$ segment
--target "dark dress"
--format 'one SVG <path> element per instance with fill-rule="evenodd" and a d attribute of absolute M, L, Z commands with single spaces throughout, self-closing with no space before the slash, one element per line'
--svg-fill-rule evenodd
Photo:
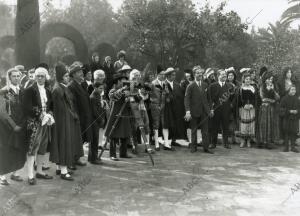
<path fill-rule="evenodd" d="M 300 103 L 297 97 L 298 96 L 293 96 L 287 95 L 283 97 L 280 104 L 280 112 L 283 119 L 283 131 L 284 135 L 289 135 L 296 136 L 296 135 L 298 132 L 298 127 L 299 123 L 298 121 L 299 119 Z M 291 110 L 297 110 L 298 112 L 298 114 L 291 114 L 289 111 Z"/>
<path fill-rule="evenodd" d="M 108 94 L 111 89 L 112 89 L 113 85 L 113 76 L 115 72 L 114 69 L 113 64 L 107 65 L 106 61 L 105 63 L 104 61 L 103 68 L 103 69 L 105 73 L 106 79 L 105 78 L 106 87 L 106 91 L 105 89 L 106 94 L 106 98 L 108 98 Z"/>
<path fill-rule="evenodd" d="M 166 84 L 165 89 L 166 87 L 168 92 L 166 95 L 165 104 L 163 112 L 163 128 L 168 129 L 169 129 L 169 137 L 172 139 L 185 139 L 187 138 L 186 133 L 186 124 L 184 120 L 185 113 L 184 100 L 184 94 L 183 90 L 178 83 L 174 82 L 173 83 L 173 90 L 170 85 L 166 80 Z"/>
<path fill-rule="evenodd" d="M 5 91 L 5 95 L 0 95 L 0 175 L 6 174 L 23 168 L 26 161 L 26 153 L 28 148 L 25 142 L 25 124 L 21 102 L 20 94 L 16 94 L 12 89 L 8 89 L 8 91 Z M 14 132 L 13 128 L 17 125 L 23 128 L 20 132 Z"/>
<path fill-rule="evenodd" d="M 53 112 L 54 118 L 56 123 L 53 129 L 53 142 L 50 153 L 50 161 L 54 162 L 54 163 L 66 166 L 72 166 L 74 162 L 74 157 L 79 157 L 83 156 L 82 142 L 79 118 L 77 114 L 74 109 L 71 99 L 70 93 L 67 87 L 57 83 L 54 87 L 52 92 L 53 100 Z"/>

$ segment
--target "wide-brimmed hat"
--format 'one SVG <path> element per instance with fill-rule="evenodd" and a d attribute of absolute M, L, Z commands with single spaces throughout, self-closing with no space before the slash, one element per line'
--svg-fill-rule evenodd
<path fill-rule="evenodd" d="M 73 74 L 79 71 L 82 71 L 82 67 L 78 64 L 77 63 L 73 63 L 69 68 L 70 73 L 69 71 L 71 78 L 73 75 Z"/>
<path fill-rule="evenodd" d="M 127 65 L 123 65 L 117 72 L 119 73 L 128 72 L 126 71 L 131 71 L 132 69 L 129 65 L 125 64 Z"/>
<path fill-rule="evenodd" d="M 122 73 L 118 73 L 114 74 L 113 78 L 113 82 L 117 82 L 119 80 L 123 78 L 128 79 L 128 75 L 127 77 L 126 74 Z"/>

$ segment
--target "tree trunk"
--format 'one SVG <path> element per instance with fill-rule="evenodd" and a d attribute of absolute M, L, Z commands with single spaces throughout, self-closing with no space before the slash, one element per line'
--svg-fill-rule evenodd
<path fill-rule="evenodd" d="M 18 0 L 17 3 L 16 24 L 15 26 L 16 48 L 15 52 L 16 58 L 16 64 L 24 65 L 26 69 L 30 69 L 40 63 L 40 23 L 39 4 L 38 0 Z"/>

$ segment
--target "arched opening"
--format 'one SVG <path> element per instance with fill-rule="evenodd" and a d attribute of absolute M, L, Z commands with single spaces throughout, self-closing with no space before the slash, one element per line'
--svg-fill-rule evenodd
<path fill-rule="evenodd" d="M 48 42 L 54 38 L 64 38 L 70 41 L 73 45 L 76 58 L 78 60 L 84 63 L 88 63 L 88 48 L 84 39 L 80 32 L 72 26 L 68 24 L 62 23 L 50 23 L 48 24 L 47 24 L 41 28 L 40 37 L 41 57 L 41 61 L 46 61 L 46 51 Z"/>
<path fill-rule="evenodd" d="M 77 61 L 74 44 L 69 40 L 65 38 L 59 37 L 54 37 L 46 44 L 45 53 L 45 58 L 44 62 L 51 66 L 52 66 L 59 61 L 61 61 L 69 65 L 71 63 L 68 61 L 66 62 L 66 56 L 71 56 L 75 57 L 71 60 L 73 60 L 72 64 L 76 59 Z M 69 60 L 68 58 L 67 59 L 68 60 Z"/>

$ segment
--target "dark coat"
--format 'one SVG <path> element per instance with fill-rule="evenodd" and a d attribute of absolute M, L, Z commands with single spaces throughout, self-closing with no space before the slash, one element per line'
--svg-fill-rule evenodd
<path fill-rule="evenodd" d="M 99 69 L 103 70 L 102 69 L 102 66 L 100 61 L 98 62 L 92 61 L 90 64 L 90 68 L 93 75 L 93 72 Z"/>
<path fill-rule="evenodd" d="M 213 82 L 208 89 L 208 100 L 211 107 L 213 109 L 216 111 L 220 111 L 221 112 L 225 115 L 229 115 L 229 113 L 231 110 L 231 103 L 232 95 L 235 94 L 235 87 L 231 84 L 227 82 L 225 82 L 225 84 L 222 88 L 219 83 L 220 82 Z"/>
<path fill-rule="evenodd" d="M 170 133 L 169 136 L 173 139 L 186 139 L 186 125 L 184 119 L 185 114 L 184 99 L 184 94 L 183 90 L 178 83 L 174 82 L 173 83 L 173 91 L 169 83 L 166 80 L 165 84 L 165 88 L 167 88 L 169 93 L 167 94 L 165 98 L 165 102 L 163 114 L 163 128 L 169 129 Z"/>
<path fill-rule="evenodd" d="M 26 155 L 28 147 L 24 142 L 25 138 L 25 131 L 26 125 L 24 119 L 22 106 L 21 101 L 20 93 L 16 94 L 12 89 L 6 89 L 6 94 L 0 98 L 0 175 L 15 171 L 20 169 L 24 166 L 26 159 Z M 18 132 L 13 132 L 16 125 L 22 127 L 22 130 Z"/>
<path fill-rule="evenodd" d="M 299 120 L 300 112 L 300 103 L 297 97 L 298 96 L 293 96 L 287 95 L 283 97 L 280 103 L 280 113 L 283 118 L 283 132 L 286 133 L 294 135 L 296 135 L 298 131 L 299 123 L 298 118 Z M 298 114 L 292 114 L 291 115 L 290 110 L 297 110 L 298 112 Z"/>
<path fill-rule="evenodd" d="M 33 85 L 26 89 L 25 88 L 23 99 L 22 99 L 24 111 L 25 118 L 27 122 L 26 133 L 26 145 L 30 146 L 31 145 L 33 144 L 34 140 L 33 135 L 36 133 L 34 133 L 40 125 L 41 119 L 41 114 L 43 110 L 40 95 L 38 88 L 37 83 L 34 83 Z M 52 114 L 53 108 L 52 94 L 51 93 L 49 89 L 45 86 L 46 94 L 47 95 L 46 112 Z M 50 134 L 49 138 L 51 138 L 47 141 L 48 143 L 48 151 L 50 147 L 51 148 L 50 144 L 52 136 Z"/>
<path fill-rule="evenodd" d="M 92 140 L 92 127 L 91 122 L 92 124 L 91 107 L 88 92 L 84 90 L 80 84 L 73 80 L 68 86 L 68 88 L 72 94 L 72 99 L 74 106 L 74 108 L 78 115 L 80 120 L 81 133 L 83 142 L 91 142 Z"/>
<path fill-rule="evenodd" d="M 192 83 L 188 85 L 186 90 L 184 102 L 185 108 L 186 111 L 190 111 L 193 118 L 194 117 L 203 117 L 208 116 L 210 111 L 207 99 L 207 90 L 208 86 L 206 83 L 202 82 L 201 84 L 201 88 L 198 86 L 196 82 L 192 82 Z"/>
<path fill-rule="evenodd" d="M 108 92 L 112 89 L 113 85 L 113 76 L 115 73 L 114 67 L 113 64 L 107 65 L 106 61 L 105 63 L 104 61 L 103 68 L 103 69 L 105 73 L 106 79 L 105 83 L 106 81 L 106 91 L 108 95 Z"/>
<path fill-rule="evenodd" d="M 82 142 L 79 118 L 77 114 L 74 109 L 71 98 L 71 94 L 68 88 L 62 85 L 57 83 L 54 87 L 52 92 L 53 98 L 53 113 L 56 124 L 53 128 L 53 144 L 51 145 L 50 156 L 51 161 L 57 164 L 68 166 L 72 166 L 74 160 L 74 156 L 79 157 L 83 156 Z"/>
<path fill-rule="evenodd" d="M 23 103 L 25 118 L 30 118 L 39 120 L 40 115 L 42 111 L 42 105 L 40 96 L 38 88 L 37 83 L 34 83 L 33 85 L 26 89 L 25 88 L 24 94 Z M 46 91 L 47 99 L 46 110 L 47 114 L 48 112 L 52 112 L 53 108 L 53 104 L 52 97 L 51 93 L 49 89 L 45 87 Z"/>
<path fill-rule="evenodd" d="M 132 128 L 130 120 L 130 118 L 132 118 L 131 110 L 128 101 L 126 104 L 125 99 L 124 95 L 120 98 L 116 97 L 116 89 L 113 88 L 110 92 L 109 94 L 109 98 L 110 98 L 112 102 L 112 106 L 110 116 L 107 125 L 105 135 L 106 136 L 110 138 L 128 138 L 130 137 L 132 133 L 131 128 Z M 120 111 L 124 104 L 125 107 L 123 111 L 119 117 L 120 118 L 114 129 L 112 129 L 117 117 L 120 113 Z"/>
<path fill-rule="evenodd" d="M 86 81 L 85 81 L 81 83 L 81 85 L 83 88 L 83 89 L 87 91 L 89 95 L 91 95 L 94 89 L 93 84 L 89 85 L 88 85 Z"/>

